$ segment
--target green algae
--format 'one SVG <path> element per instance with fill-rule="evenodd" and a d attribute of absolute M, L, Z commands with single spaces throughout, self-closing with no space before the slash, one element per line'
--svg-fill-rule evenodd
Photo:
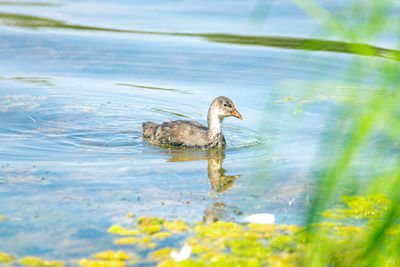
<path fill-rule="evenodd" d="M 127 229 L 122 226 L 118 225 L 112 225 L 107 231 L 110 233 L 122 235 L 140 235 L 141 232 L 137 230 L 136 229 L 132 230 Z"/>
<path fill-rule="evenodd" d="M 171 259 L 170 258 L 170 253 L 172 252 L 172 248 L 170 248 L 166 247 L 168 248 L 163 248 L 153 252 L 150 255 L 151 258 L 157 261 L 162 261 Z"/>
<path fill-rule="evenodd" d="M 366 197 L 358 196 L 342 196 L 341 200 L 338 207 L 333 210 L 329 210 L 320 214 L 323 216 L 329 218 L 338 220 L 359 219 L 368 219 L 377 218 L 381 217 L 391 203 L 391 201 L 385 195 L 381 194 L 374 194 Z"/>
<path fill-rule="evenodd" d="M 151 259 L 159 262 L 159 266 L 302 266 L 306 261 L 312 247 L 308 240 L 308 236 L 311 230 L 317 233 L 314 242 L 328 246 L 330 252 L 326 261 L 333 266 L 350 266 L 361 265 L 365 262 L 361 257 L 368 235 L 376 222 L 381 220 L 385 211 L 391 203 L 387 197 L 381 194 L 364 197 L 356 196 L 349 196 L 343 197 L 335 208 L 324 213 L 329 220 L 315 224 L 311 227 L 306 227 L 279 225 L 241 224 L 230 222 L 216 222 L 208 225 L 199 224 L 188 230 L 189 237 L 184 241 L 192 248 L 192 257 L 178 263 L 169 255 L 173 248 L 162 248 L 150 254 Z M 385 234 L 393 239 L 400 234 L 400 226 L 396 224 Z M 395 244 L 389 242 L 388 251 L 395 251 Z M 388 259 L 395 262 L 394 258 Z"/>
<path fill-rule="evenodd" d="M 137 227 L 140 231 L 141 233 L 150 234 L 150 235 L 156 233 L 160 232 L 162 230 L 162 226 L 164 222 L 164 220 L 159 218 L 151 217 L 141 217 L 136 220 L 138 224 Z"/>
<path fill-rule="evenodd" d="M 19 264 L 21 265 L 35 267 L 61 267 L 65 266 L 65 263 L 60 261 L 47 261 L 36 257 L 26 256 L 18 261 Z"/>
<path fill-rule="evenodd" d="M 139 239 L 135 237 L 122 237 L 124 238 L 120 238 L 115 240 L 115 244 L 122 245 L 126 245 L 135 244 L 139 242 Z"/>
<path fill-rule="evenodd" d="M 152 240 L 151 236 L 147 235 L 143 236 L 139 241 L 141 242 L 139 244 L 143 246 L 154 247 L 155 247 L 152 242 Z"/>
<path fill-rule="evenodd" d="M 81 259 L 77 264 L 83 267 L 122 267 L 126 266 L 126 263 L 124 261 L 118 260 L 99 260 L 85 259 Z"/>
<path fill-rule="evenodd" d="M 77 261 L 77 264 L 83 267 L 125 267 L 123 266 L 134 264 L 139 261 L 139 256 L 120 250 L 118 251 L 108 250 L 101 252 L 97 253 L 91 256 L 91 259 L 84 258 Z"/>
<path fill-rule="evenodd" d="M 172 221 L 174 222 L 165 221 L 164 226 L 165 229 L 176 233 L 186 231 L 188 228 L 187 224 L 183 221 L 177 220 Z"/>
<path fill-rule="evenodd" d="M 196 226 L 193 230 L 197 233 L 200 238 L 212 238 L 221 237 L 236 238 L 241 237 L 244 233 L 244 227 L 241 225 L 231 222 L 224 222 L 220 221 L 209 225 L 200 225 Z"/>
<path fill-rule="evenodd" d="M 5 253 L 1 251 L 0 252 L 0 263 L 10 263 L 14 261 L 15 257 L 9 254 Z"/>
<path fill-rule="evenodd" d="M 138 226 L 140 231 L 141 232 L 143 233 L 152 234 L 160 232 L 162 230 L 162 226 L 160 225 L 141 225 L 143 226 Z"/>
<path fill-rule="evenodd" d="M 118 245 L 131 245 L 136 244 L 143 248 L 155 248 L 157 245 L 157 241 L 163 240 L 170 237 L 174 234 L 183 232 L 188 230 L 188 226 L 185 222 L 177 220 L 173 221 L 169 221 L 154 217 L 140 217 L 135 220 L 134 225 L 130 226 L 133 229 L 128 229 L 122 226 L 118 225 L 114 225 L 109 228 L 107 232 L 119 235 L 123 235 L 128 236 L 116 239 L 114 243 Z M 138 237 L 129 237 L 133 235 Z M 128 216 L 132 218 L 134 216 Z"/>
<path fill-rule="evenodd" d="M 292 251 L 295 246 L 293 237 L 293 233 L 301 228 L 294 226 L 286 226 L 268 225 L 248 224 L 245 225 L 232 222 L 219 221 L 211 224 L 198 224 L 193 227 L 189 227 L 184 233 L 189 236 L 184 242 L 191 247 L 192 257 L 186 260 L 177 263 L 170 255 L 172 248 L 162 248 L 151 253 L 150 255 L 151 259 L 159 262 L 159 266 L 264 266 L 271 263 L 270 256 L 278 255 L 279 248 L 284 247 L 283 253 L 289 254 L 286 251 Z M 273 246 L 269 245 L 268 240 L 273 240 Z M 285 258 L 285 257 L 279 255 L 278 259 Z M 275 259 L 276 263 L 279 260 Z"/>
<path fill-rule="evenodd" d="M 121 267 L 133 265 L 139 263 L 155 263 L 159 266 L 272 266 L 284 267 L 289 266 L 304 266 L 309 256 L 313 253 L 318 253 L 309 237 L 312 232 L 314 244 L 320 244 L 319 249 L 326 249 L 330 251 L 323 260 L 333 266 L 363 266 L 368 261 L 363 257 L 366 244 L 372 230 L 378 224 L 382 222 L 385 212 L 392 203 L 385 195 L 377 194 L 364 197 L 360 196 L 343 196 L 333 209 L 326 211 L 322 214 L 327 220 L 304 227 L 289 225 L 242 224 L 233 222 L 219 221 L 210 224 L 200 223 L 190 225 L 183 221 L 177 220 L 171 221 L 155 217 L 142 217 L 132 220 L 128 226 L 113 225 L 108 229 L 108 233 L 120 236 L 110 247 L 120 246 L 125 247 L 130 244 L 129 251 L 121 250 L 107 250 L 96 253 L 87 258 L 77 259 L 74 263 L 83 267 Z M 392 224 L 385 233 L 382 245 L 385 249 L 386 256 L 382 262 L 397 262 L 396 254 L 398 249 L 397 239 L 400 234 L 400 224 Z M 17 261 L 21 265 L 39 267 L 61 267 L 65 264 L 60 261 L 47 261 L 33 257 L 25 257 Z M 191 252 L 188 257 L 178 261 L 171 256 L 171 252 L 180 250 L 183 244 L 190 247 Z M 16 259 L 11 255 L 0 252 L 0 263 L 11 263 Z M 137 250 L 142 251 L 146 257 L 142 258 L 135 254 Z M 173 243 L 172 247 L 164 246 Z"/>
<path fill-rule="evenodd" d="M 155 238 L 160 239 L 164 239 L 169 237 L 172 236 L 172 233 L 166 232 L 160 232 L 156 233 L 152 236 Z"/>
<path fill-rule="evenodd" d="M 127 260 L 132 259 L 132 256 L 123 251 L 115 251 L 107 250 L 109 251 L 100 252 L 92 256 L 94 258 L 96 258 L 106 260 Z"/>

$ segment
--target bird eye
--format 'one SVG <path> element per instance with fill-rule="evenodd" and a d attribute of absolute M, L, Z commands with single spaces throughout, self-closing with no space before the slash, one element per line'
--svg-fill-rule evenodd
<path fill-rule="evenodd" d="M 222 105 L 226 107 L 228 105 L 225 103 Z"/>

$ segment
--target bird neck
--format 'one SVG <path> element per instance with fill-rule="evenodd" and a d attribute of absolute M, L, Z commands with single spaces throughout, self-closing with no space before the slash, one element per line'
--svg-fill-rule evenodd
<path fill-rule="evenodd" d="M 221 136 L 222 130 L 222 122 L 223 118 L 220 117 L 217 110 L 213 109 L 210 107 L 208 114 L 208 124 L 209 132 L 208 134 L 210 139 L 213 139 L 219 137 L 217 136 Z"/>

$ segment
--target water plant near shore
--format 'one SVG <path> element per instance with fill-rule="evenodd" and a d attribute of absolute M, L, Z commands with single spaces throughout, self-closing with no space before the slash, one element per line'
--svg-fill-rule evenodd
<path fill-rule="evenodd" d="M 117 236 L 114 244 L 110 243 L 108 250 L 98 252 L 88 257 L 76 260 L 71 263 L 84 267 L 94 267 L 101 266 L 116 267 L 133 266 L 144 263 L 163 267 L 172 266 L 302 266 L 318 253 L 315 249 L 315 243 L 310 243 L 309 234 L 314 232 L 313 241 L 319 244 L 329 244 L 329 252 L 323 260 L 329 265 L 338 266 L 353 266 L 364 265 L 371 259 L 364 256 L 364 252 L 367 248 L 370 233 L 380 224 L 385 221 L 386 212 L 393 203 L 385 194 L 373 194 L 365 197 L 359 196 L 343 196 L 334 208 L 321 213 L 325 220 L 304 227 L 293 225 L 280 225 L 274 224 L 268 225 L 248 223 L 244 224 L 235 222 L 219 221 L 210 224 L 198 223 L 191 225 L 179 220 L 171 221 L 154 217 L 148 217 L 132 218 L 132 222 L 123 227 L 114 225 L 109 228 L 109 234 Z M 379 263 L 388 266 L 395 266 L 399 261 L 396 250 L 397 239 L 400 234 L 400 224 L 394 223 L 383 233 L 382 238 L 381 250 L 385 256 L 380 257 Z M 48 261 L 33 257 L 25 257 L 18 259 L 11 255 L 0 252 L 0 262 L 9 263 L 17 262 L 22 265 L 36 267 L 51 266 L 58 267 L 67 264 L 60 261 Z M 185 258 L 179 261 L 172 256 L 184 245 L 190 249 L 190 254 Z M 400 219 L 400 213 L 396 213 L 393 218 Z M 125 229 L 122 231 L 110 231 L 110 229 Z M 117 246 L 117 250 L 110 249 Z"/>

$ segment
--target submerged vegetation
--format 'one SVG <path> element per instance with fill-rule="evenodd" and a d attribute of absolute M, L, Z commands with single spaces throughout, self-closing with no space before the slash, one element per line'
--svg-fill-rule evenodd
<path fill-rule="evenodd" d="M 304 227 L 289 225 L 267 225 L 250 223 L 242 224 L 233 222 L 219 221 L 210 224 L 200 223 L 190 225 L 180 220 L 170 221 L 153 217 L 131 218 L 131 223 L 125 226 L 113 225 L 108 229 L 109 233 L 116 236 L 114 244 L 110 244 L 110 249 L 118 245 L 118 250 L 111 249 L 95 253 L 87 258 L 77 259 L 71 263 L 86 267 L 115 267 L 132 266 L 143 263 L 152 264 L 164 267 L 172 266 L 303 266 L 309 260 L 310 254 L 318 253 L 313 243 L 308 241 L 310 231 L 315 231 L 314 242 L 320 242 L 329 243 L 329 251 L 323 260 L 327 265 L 338 266 L 363 266 L 376 256 L 372 254 L 365 256 L 367 242 L 375 228 L 385 222 L 385 212 L 389 210 L 393 203 L 384 194 L 374 194 L 365 197 L 357 196 L 343 196 L 334 209 L 320 213 L 326 220 Z M 381 253 L 379 257 L 379 266 L 397 266 L 400 260 L 397 254 L 400 231 L 400 224 L 394 223 L 381 235 L 385 240 L 380 246 Z M 33 257 L 25 257 L 19 260 L 11 255 L 0 252 L 0 262 L 7 263 L 16 262 L 20 265 L 38 267 L 61 267 L 67 264 L 60 261 L 48 261 Z M 189 252 L 180 258 L 176 256 L 183 252 L 178 252 L 182 246 L 187 247 Z M 400 212 L 393 215 L 396 220 L 400 219 Z"/>

